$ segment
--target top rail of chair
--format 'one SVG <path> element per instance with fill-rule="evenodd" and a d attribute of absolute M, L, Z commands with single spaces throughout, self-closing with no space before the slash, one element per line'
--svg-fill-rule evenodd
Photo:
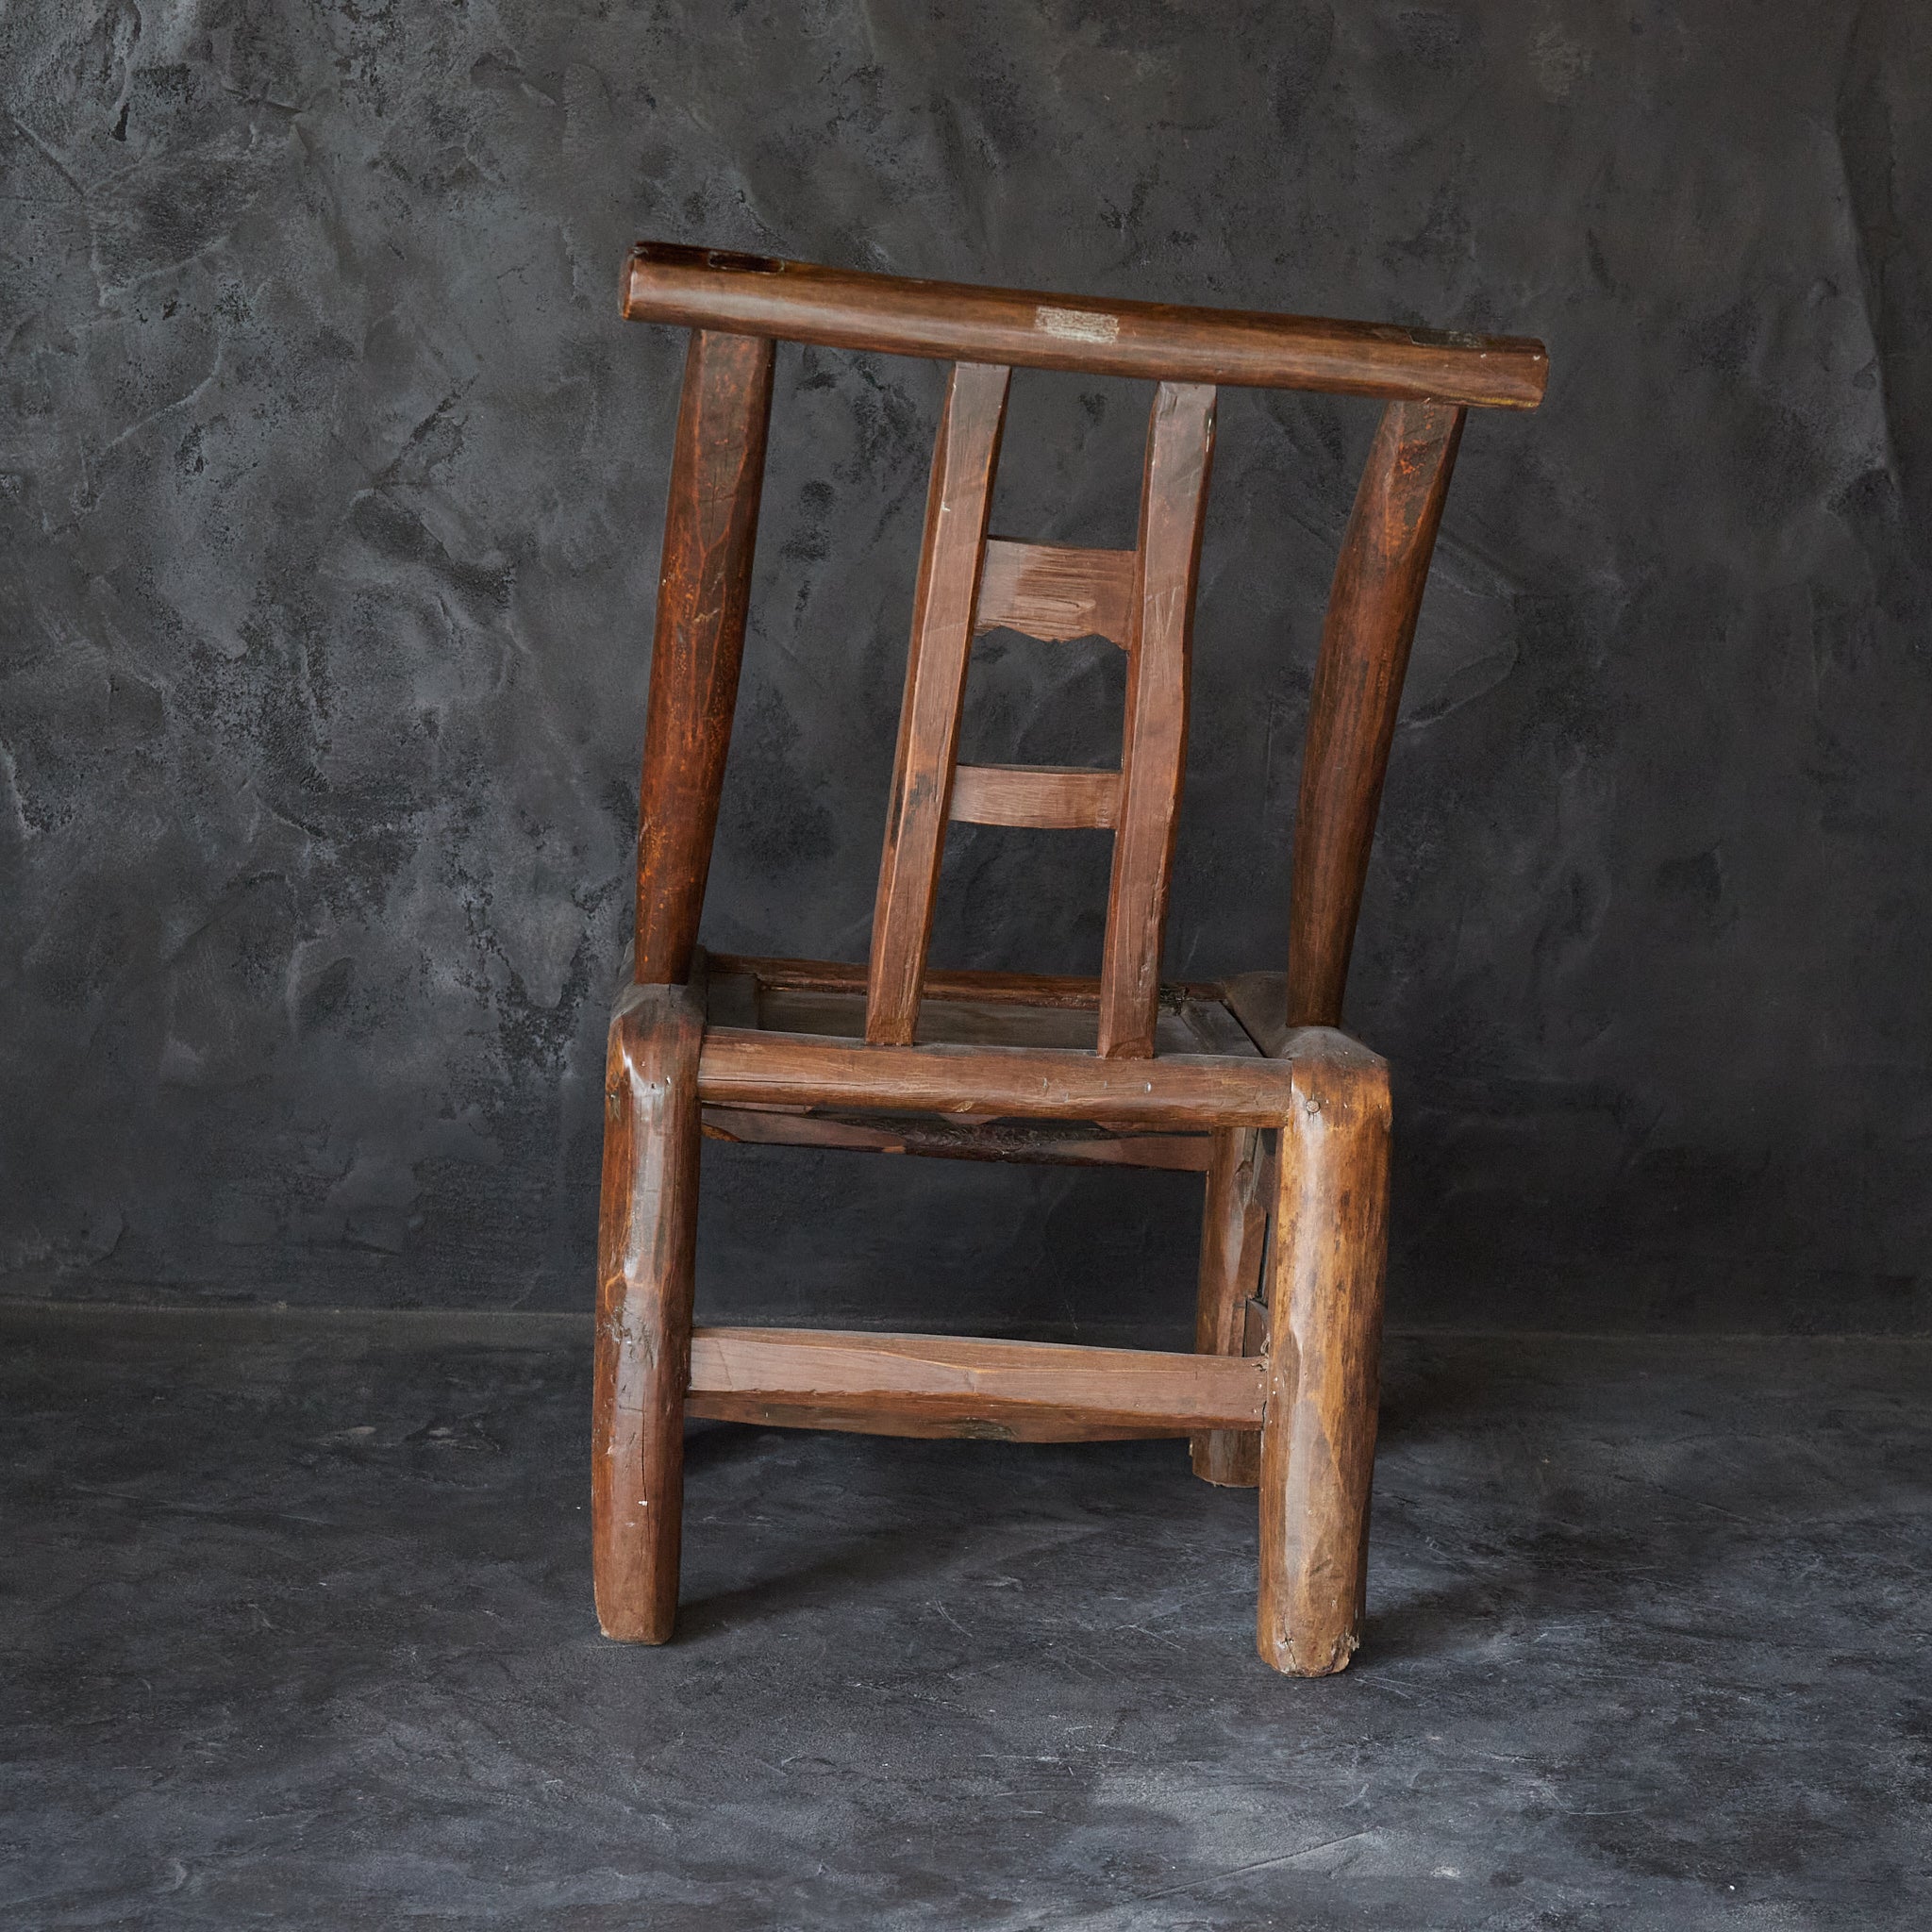
<path fill-rule="evenodd" d="M 904 278 L 679 244 L 643 242 L 633 250 L 625 278 L 625 317 L 782 340 L 928 358 L 1221 385 L 1306 390 L 1482 407 L 1533 409 L 1543 397 L 1547 355 L 1540 341 L 1236 310 L 1127 302 Z"/>

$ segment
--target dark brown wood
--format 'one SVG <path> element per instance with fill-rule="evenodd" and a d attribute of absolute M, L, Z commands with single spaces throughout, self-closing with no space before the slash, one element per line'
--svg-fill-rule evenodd
<path fill-rule="evenodd" d="M 1191 994 L 1180 1003 L 1175 1015 L 1192 1037 L 1188 1045 L 1178 1050 L 1211 1053 L 1243 1058 L 1257 1055 L 1257 1048 L 1221 997 Z M 1165 1010 L 1170 1001 L 1163 990 L 1163 1018 L 1157 1033 L 1157 1053 L 1170 1052 Z"/>
<path fill-rule="evenodd" d="M 1003 627 L 1043 641 L 1070 641 L 1097 635 L 1124 648 L 1129 640 L 1135 552 L 1026 543 L 989 539 L 974 624 L 975 635 Z"/>
<path fill-rule="evenodd" d="M 1174 835 L 1186 756 L 1190 657 L 1195 585 L 1214 439 L 1216 391 L 1207 386 L 1161 384 L 1150 423 L 1136 560 L 1119 813 L 1105 936 L 1098 1052 L 1108 1058 L 1152 1056 Z"/>
<path fill-rule="evenodd" d="M 900 1396 L 886 1409 L 867 1396 L 804 1398 L 722 1393 L 691 1396 L 686 1410 L 692 1417 L 755 1425 L 900 1437 L 1005 1441 L 1058 1442 L 1163 1439 L 1188 1436 L 1191 1424 L 1156 1424 L 1138 1422 L 1111 1423 L 1088 1411 L 1018 1406 L 989 1416 L 977 1406 L 956 1397 Z"/>
<path fill-rule="evenodd" d="M 1296 1094 L 1282 1130 L 1270 1284 L 1270 1386 L 1260 1469 L 1260 1581 L 1257 1646 L 1269 1664 L 1291 1675 L 1321 1675 L 1344 1668 L 1357 1646 L 1365 1598 L 1367 1540 L 1376 1426 L 1386 1239 L 1390 1107 L 1387 1063 L 1338 1032 L 1305 1028 L 1288 1041 Z"/>
<path fill-rule="evenodd" d="M 663 1643 L 672 1634 L 677 1601 L 682 1507 L 683 1403 L 691 1332 L 700 1131 L 696 1075 L 704 1022 L 701 988 L 637 985 L 625 991 L 613 1013 L 608 1041 L 592 1424 L 592 1535 L 595 1601 L 604 1634 L 621 1641 Z"/>
<path fill-rule="evenodd" d="M 1234 976 L 1224 983 L 1221 989 L 1226 1007 L 1257 1049 L 1270 1058 L 1280 1058 L 1291 1030 L 1287 1022 L 1287 974 L 1280 973 L 1253 973 Z"/>
<path fill-rule="evenodd" d="M 1208 1172 L 1213 1139 L 1211 1135 L 1110 1131 L 1079 1124 L 1056 1126 L 1025 1123 L 936 1120 L 914 1115 L 828 1114 L 799 1109 L 707 1107 L 703 1113 L 706 1137 L 744 1143 L 823 1146 L 888 1154 L 1056 1165 L 1139 1167 L 1165 1171 Z"/>
<path fill-rule="evenodd" d="M 1096 1038 L 1098 1011 L 1069 1006 L 1041 1006 L 999 1000 L 975 1001 L 926 997 L 921 1005 L 917 1043 L 1058 1048 L 1092 1052 Z M 757 1024 L 764 1030 L 857 1040 L 862 1038 L 865 1013 L 863 994 L 766 988 L 756 996 Z M 1157 1027 L 1157 1049 L 1163 1055 L 1233 1052 L 1243 1058 L 1256 1058 L 1254 1047 L 1229 1018 L 1227 1027 L 1241 1042 L 1230 1046 L 1216 1020 L 1226 1012 L 1218 1003 L 1189 1002 L 1162 1006 Z M 743 1024 L 714 1008 L 713 1025 Z"/>
<path fill-rule="evenodd" d="M 648 242 L 637 244 L 625 282 L 626 317 L 904 355 L 1198 383 L 1287 389 L 1533 409 L 1543 396 L 1548 359 L 1540 341 L 1402 326 L 1045 293 L 884 276 L 760 257 Z"/>
<path fill-rule="evenodd" d="M 1401 403 L 1386 409 L 1368 458 L 1340 555 L 1310 700 L 1294 841 L 1287 1018 L 1292 1025 L 1340 1025 L 1348 965 L 1402 688 L 1425 581 L 1463 423 L 1463 410 L 1438 403 Z"/>
<path fill-rule="evenodd" d="M 987 1045 L 1091 1049 L 1096 1023 L 1092 1011 L 1063 1006 L 1041 1006 L 994 1000 L 939 999 L 929 995 L 922 1001 L 916 1035 L 919 1044 Z M 862 1039 L 866 1015 L 865 996 L 850 992 L 766 988 L 758 998 L 759 1024 L 768 1031 Z"/>
<path fill-rule="evenodd" d="M 1032 1441 L 1091 1441 L 1098 1435 L 1158 1435 L 1204 1427 L 1257 1429 L 1263 1417 L 1268 1371 L 1260 1359 L 952 1337 L 791 1329 L 699 1328 L 692 1341 L 688 1407 L 692 1414 L 773 1421 L 783 1408 L 813 1415 L 806 1425 L 859 1428 L 871 1433 L 936 1434 L 935 1424 Z"/>
<path fill-rule="evenodd" d="M 658 591 L 641 787 L 633 971 L 639 983 L 680 983 L 687 977 L 702 910 L 739 678 L 768 432 L 774 343 L 741 335 L 694 332 L 690 341 L 673 459 Z"/>
<path fill-rule="evenodd" d="M 867 1038 L 881 1043 L 906 1044 L 913 1039 L 950 799 L 959 723 L 991 497 L 1010 375 L 1006 368 L 961 361 L 953 372 L 933 460 L 906 685 L 876 899 L 870 964 Z"/>
<path fill-rule="evenodd" d="M 1002 1001 L 1029 1006 L 1098 1008 L 1098 979 L 1091 976 L 1038 974 L 1013 972 L 928 967 L 924 979 L 924 996 L 931 999 L 960 997 L 985 1001 Z M 749 973 L 766 987 L 789 990 L 866 992 L 868 966 L 848 962 L 713 955 L 710 969 L 713 974 Z"/>
<path fill-rule="evenodd" d="M 755 1029 L 762 1024 L 760 1012 L 760 982 L 751 972 L 724 970 L 719 956 L 708 955 L 706 984 L 707 1019 L 709 1025 Z"/>
<path fill-rule="evenodd" d="M 1242 1356 L 1260 1354 L 1259 1336 L 1250 1339 L 1250 1309 L 1260 1288 L 1274 1187 L 1274 1154 L 1269 1136 L 1255 1128 L 1215 1132 L 1207 1179 L 1197 1306 L 1196 1350 L 1206 1355 Z M 1190 1448 L 1194 1474 L 1217 1485 L 1253 1487 L 1259 1479 L 1259 1437 L 1256 1432 L 1218 1431 L 1194 1435 Z"/>
<path fill-rule="evenodd" d="M 924 996 L 934 1000 L 959 999 L 1049 1007 L 1098 1008 L 1100 982 L 1097 977 L 973 969 L 927 968 L 924 980 Z M 832 991 L 866 990 L 868 967 L 855 963 L 712 954 L 708 968 L 711 977 L 752 974 L 765 987 Z M 1174 1006 L 1185 1000 L 1220 1001 L 1222 991 L 1220 982 L 1178 981 L 1163 984 L 1162 1002 Z"/>
<path fill-rule="evenodd" d="M 1107 828 L 1114 825 L 1121 788 L 1119 772 L 1059 767 L 959 765 L 956 769 L 949 815 L 954 822 L 1058 829 Z"/>
<path fill-rule="evenodd" d="M 1106 1060 L 1079 1051 L 939 1044 L 906 1047 L 873 1046 L 833 1037 L 712 1027 L 705 1038 L 700 1071 L 701 1092 L 708 1105 L 793 1104 L 836 1109 L 896 1109 L 976 1116 L 1117 1122 L 1127 1125 L 1188 1128 L 1275 1124 L 1292 1101 L 1291 1070 L 1280 1061 L 1206 1055 L 1168 1055 L 1142 1060 Z"/>

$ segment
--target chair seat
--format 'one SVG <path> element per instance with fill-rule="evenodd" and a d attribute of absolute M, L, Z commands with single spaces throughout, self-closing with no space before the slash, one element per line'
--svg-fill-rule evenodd
<path fill-rule="evenodd" d="M 1099 981 L 1072 977 L 964 972 L 928 974 L 912 1047 L 865 1046 L 865 968 L 841 963 L 713 956 L 706 964 L 707 1041 L 699 1074 L 707 1136 L 731 1141 L 837 1147 L 951 1158 L 1208 1171 L 1213 1127 L 1286 1105 L 1291 1077 L 1286 1065 L 1267 1062 L 1216 983 L 1163 986 L 1154 1060 L 1096 1058 Z M 1219 1061 L 1237 1062 L 1238 1078 L 1224 1077 Z"/>
<path fill-rule="evenodd" d="M 1093 1052 L 1098 1030 L 1099 980 L 1078 976 L 928 969 L 915 1035 L 915 1044 L 991 1045 Z M 867 967 L 850 963 L 709 955 L 707 963 L 707 1021 L 714 1026 L 861 1040 L 865 1031 Z M 1156 1054 L 1257 1056 L 1259 1050 L 1230 1008 L 1219 982 L 1163 984 L 1156 1037 Z"/>

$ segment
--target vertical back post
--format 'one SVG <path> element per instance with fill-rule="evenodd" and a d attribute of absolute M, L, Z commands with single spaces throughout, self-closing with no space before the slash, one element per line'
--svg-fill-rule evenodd
<path fill-rule="evenodd" d="M 740 672 L 769 424 L 774 345 L 771 340 L 694 329 L 688 350 L 668 498 L 640 793 L 634 976 L 638 984 L 681 984 L 689 977 L 708 873 Z"/>
<path fill-rule="evenodd" d="M 957 758 L 958 739 L 1010 374 L 1006 366 L 960 362 L 954 367 L 935 446 L 902 709 L 876 899 L 869 968 L 866 1040 L 874 1044 L 910 1044 L 915 1031 Z"/>
<path fill-rule="evenodd" d="M 1216 391 L 1211 385 L 1161 383 L 1150 421 L 1134 578 L 1120 809 L 1116 827 L 1102 972 L 1097 1052 L 1105 1058 L 1147 1058 L 1154 1053 L 1159 974 L 1178 806 L 1186 757 L 1190 661 L 1194 595 L 1215 430 Z"/>
<path fill-rule="evenodd" d="M 1465 414 L 1463 408 L 1429 402 L 1395 402 L 1386 408 L 1365 466 L 1339 558 L 1311 696 L 1293 847 L 1287 1024 L 1339 1025 L 1351 951 L 1407 663 Z"/>

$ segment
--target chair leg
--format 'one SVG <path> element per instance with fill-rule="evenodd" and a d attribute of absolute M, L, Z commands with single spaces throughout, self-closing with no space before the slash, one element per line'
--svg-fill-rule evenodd
<path fill-rule="evenodd" d="M 672 1634 L 677 1604 L 681 1533 L 684 1400 L 689 1380 L 700 1133 L 697 1071 L 704 1022 L 697 995 L 687 986 L 633 986 L 621 997 L 611 1022 L 607 1074 L 593 1418 L 592 1515 L 595 1600 L 602 1632 L 614 1640 L 662 1644 Z"/>
<path fill-rule="evenodd" d="M 1323 1675 L 1344 1668 L 1357 1646 L 1364 1602 L 1367 1542 L 1376 1423 L 1386 1239 L 1390 1109 L 1386 1063 L 1339 1034 L 1307 1029 L 1296 1040 L 1294 1109 L 1281 1130 L 1270 1305 L 1271 1365 L 1260 1468 L 1260 1574 L 1257 1647 L 1274 1669 L 1294 1675 Z"/>
<path fill-rule="evenodd" d="M 1215 1132 L 1207 1180 L 1197 1310 L 1196 1353 L 1241 1356 L 1261 1352 L 1261 1337 L 1251 1304 L 1260 1289 L 1272 1192 L 1273 1155 L 1266 1135 L 1255 1129 L 1225 1129 Z M 1259 1478 L 1259 1434 L 1254 1431 L 1216 1430 L 1191 1437 L 1191 1467 L 1197 1477 L 1221 1486 L 1254 1487 Z"/>

